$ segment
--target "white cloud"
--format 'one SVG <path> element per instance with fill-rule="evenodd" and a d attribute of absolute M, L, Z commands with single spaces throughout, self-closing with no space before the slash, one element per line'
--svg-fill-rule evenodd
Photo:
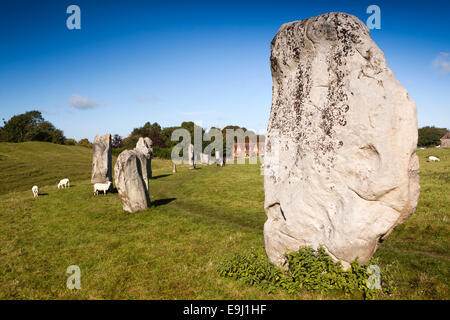
<path fill-rule="evenodd" d="M 446 52 L 442 52 L 434 59 L 433 64 L 434 67 L 440 70 L 440 73 L 445 74 L 446 74 L 450 73 L 450 54 Z"/>
<path fill-rule="evenodd" d="M 69 105 L 77 109 L 82 110 L 92 109 L 100 105 L 99 104 L 99 103 L 91 99 L 77 95 L 78 94 L 73 94 L 69 101 Z"/>

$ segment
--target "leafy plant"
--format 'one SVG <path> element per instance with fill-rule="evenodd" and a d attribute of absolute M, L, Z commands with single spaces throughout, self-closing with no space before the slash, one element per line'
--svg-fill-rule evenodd
<path fill-rule="evenodd" d="M 375 289 L 370 289 L 367 284 L 367 280 L 370 275 L 366 272 L 366 267 L 362 266 L 356 261 L 353 262 L 349 270 L 345 270 L 340 262 L 335 262 L 325 250 L 322 246 L 316 250 L 310 247 L 300 247 L 298 251 L 286 254 L 287 270 L 280 269 L 270 263 L 264 253 L 260 251 L 252 251 L 236 255 L 231 258 L 224 261 L 218 268 L 219 275 L 239 280 L 250 285 L 257 285 L 265 288 L 271 292 L 278 288 L 285 290 L 293 294 L 303 290 L 317 290 L 323 293 L 330 290 L 341 290 L 347 295 L 357 292 L 361 292 L 365 299 L 373 299 L 377 293 Z M 383 293 L 389 294 L 393 292 L 394 288 L 390 277 L 386 277 L 386 280 L 382 282 Z"/>

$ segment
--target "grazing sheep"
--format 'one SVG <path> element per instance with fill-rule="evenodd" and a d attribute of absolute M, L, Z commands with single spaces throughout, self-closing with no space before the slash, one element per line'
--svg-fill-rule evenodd
<path fill-rule="evenodd" d="M 62 188 L 66 188 L 70 187 L 70 183 L 69 179 L 65 178 L 66 179 L 62 179 L 58 184 L 58 189 Z"/>
<path fill-rule="evenodd" d="M 111 189 L 110 188 L 112 184 L 113 183 L 109 181 L 105 183 L 98 183 L 94 184 L 94 194 L 97 195 L 99 191 L 103 191 L 105 195 L 107 191 Z"/>
<path fill-rule="evenodd" d="M 38 197 L 39 192 L 38 185 L 37 187 L 36 185 L 32 187 L 33 196 L 34 198 Z"/>
<path fill-rule="evenodd" d="M 439 162 L 440 160 L 440 159 L 434 156 L 429 156 L 428 161 L 431 162 Z"/>

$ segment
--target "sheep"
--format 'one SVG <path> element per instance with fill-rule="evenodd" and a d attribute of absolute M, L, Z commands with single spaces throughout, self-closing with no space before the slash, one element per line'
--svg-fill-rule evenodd
<path fill-rule="evenodd" d="M 105 183 L 98 183 L 94 184 L 94 195 L 98 195 L 98 192 L 101 191 L 103 191 L 105 195 L 106 193 L 106 191 L 110 190 L 112 183 L 113 182 L 109 181 Z"/>
<path fill-rule="evenodd" d="M 431 162 L 439 162 L 440 160 L 440 159 L 434 156 L 429 156 L 428 161 Z"/>
<path fill-rule="evenodd" d="M 39 193 L 38 185 L 37 187 L 36 185 L 32 187 L 32 191 L 33 195 L 34 198 L 38 197 Z"/>
<path fill-rule="evenodd" d="M 63 188 L 65 188 L 70 187 L 70 183 L 69 179 L 65 178 L 66 179 L 62 179 L 58 184 L 58 189 Z"/>

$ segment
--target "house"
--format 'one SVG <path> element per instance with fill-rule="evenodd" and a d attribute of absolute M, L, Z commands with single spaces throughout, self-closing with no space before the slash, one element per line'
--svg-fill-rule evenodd
<path fill-rule="evenodd" d="M 450 148 L 450 131 L 449 131 L 440 139 L 441 143 L 440 145 L 441 147 L 442 148 Z"/>
<path fill-rule="evenodd" d="M 239 143 L 235 142 L 234 145 L 233 155 L 236 157 L 248 156 L 252 155 L 257 156 L 263 156 L 264 154 L 265 141 L 260 141 L 256 143 L 251 143 L 247 142 L 243 143 Z"/>

